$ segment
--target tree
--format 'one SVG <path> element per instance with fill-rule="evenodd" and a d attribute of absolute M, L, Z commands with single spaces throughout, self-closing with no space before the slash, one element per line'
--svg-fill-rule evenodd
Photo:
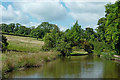
<path fill-rule="evenodd" d="M 14 30 L 14 33 L 18 31 L 20 26 L 22 25 L 18 23 L 17 22 Z"/>
<path fill-rule="evenodd" d="M 8 28 L 9 32 L 10 32 L 14 33 L 15 25 L 14 23 L 10 23 L 8 26 Z"/>
<path fill-rule="evenodd" d="M 34 37 L 38 39 L 39 38 L 43 38 L 46 34 L 51 32 L 51 31 L 57 26 L 53 24 L 49 24 L 48 22 L 43 22 L 39 25 L 38 26 L 37 28 L 33 28 L 30 34 L 32 38 L 33 37 Z"/>
<path fill-rule="evenodd" d="M 94 39 L 96 36 L 95 37 L 95 33 L 93 29 L 94 28 L 88 28 L 90 27 L 86 28 L 85 33 L 85 39 L 88 41 L 92 39 L 93 41 Z"/>
<path fill-rule="evenodd" d="M 61 52 L 62 56 L 64 56 L 69 55 L 72 51 L 72 47 L 70 42 L 66 42 L 69 41 L 65 39 L 68 39 L 63 36 L 62 38 L 57 41 L 56 46 L 56 50 Z"/>
<path fill-rule="evenodd" d="M 63 34 L 64 33 L 60 32 L 58 27 L 57 26 L 50 32 L 52 33 L 47 33 L 44 37 L 43 39 L 45 43 L 45 45 L 43 47 L 44 50 L 48 50 L 52 48 L 55 48 L 58 40 L 59 40 L 59 37 L 60 39 Z"/>
<path fill-rule="evenodd" d="M 120 6 L 120 1 L 116 1 L 115 4 L 110 4 L 106 5 L 106 20 L 107 18 L 105 26 L 106 28 L 105 32 L 106 34 L 105 35 L 107 43 L 110 44 L 111 42 L 111 45 L 116 52 L 120 54 L 120 8 L 119 10 Z"/>
<path fill-rule="evenodd" d="M 83 41 L 82 46 L 83 49 L 89 53 L 93 53 L 94 46 L 92 46 L 94 45 L 86 41 Z"/>
<path fill-rule="evenodd" d="M 79 46 L 80 42 L 83 38 L 84 34 L 83 35 L 83 30 L 79 24 L 78 25 L 78 21 L 76 21 L 76 22 L 70 30 L 66 31 L 67 32 L 66 35 L 69 41 L 71 41 L 73 47 L 74 46 Z"/>
<path fill-rule="evenodd" d="M 5 32 L 9 33 L 8 25 L 3 23 L 4 24 L 1 24 L 2 33 L 3 32 Z"/>
<path fill-rule="evenodd" d="M 106 27 L 105 29 L 106 18 L 102 17 L 104 18 L 99 19 L 98 21 L 98 25 L 99 25 L 96 30 L 97 32 L 98 40 L 101 41 L 106 41 L 105 35 L 105 31 Z"/>
<path fill-rule="evenodd" d="M 111 3 L 106 5 L 105 8 L 106 10 L 105 11 L 106 13 L 105 18 L 101 18 L 98 22 L 99 28 L 98 26 L 97 32 L 101 40 L 107 43 L 108 45 L 109 43 L 113 50 L 115 50 L 119 55 L 120 53 L 120 1 L 119 0 L 114 3 L 116 4 L 111 4 Z"/>
<path fill-rule="evenodd" d="M 2 41 L 0 41 L 0 44 L 2 44 L 1 48 L 2 46 L 2 51 L 5 51 L 7 48 L 8 43 L 7 42 L 7 38 L 6 37 L 2 35 Z"/>

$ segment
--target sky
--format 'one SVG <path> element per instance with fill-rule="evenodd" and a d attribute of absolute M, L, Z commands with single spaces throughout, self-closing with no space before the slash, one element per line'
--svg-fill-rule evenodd
<path fill-rule="evenodd" d="M 8 23 L 6 24 L 13 23 L 19 23 L 28 27 L 34 26 L 38 27 L 37 26 L 43 22 L 50 22 L 48 23 L 59 25 L 57 26 L 61 29 L 60 30 L 64 31 L 69 28 L 70 29 L 76 21 L 77 20 L 84 30 L 86 27 L 90 27 L 94 29 L 97 27 L 97 21 L 102 17 L 104 17 L 105 13 L 105 5 L 108 3 L 113 3 L 117 0 L 1 0 L 0 7 L 0 23 Z"/>

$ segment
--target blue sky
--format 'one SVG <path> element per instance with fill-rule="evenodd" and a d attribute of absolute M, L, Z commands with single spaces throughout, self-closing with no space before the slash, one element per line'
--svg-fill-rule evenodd
<path fill-rule="evenodd" d="M 39 0 L 20 0 L 18 3 L 18 0 L 10 0 L 8 3 L 8 0 L 4 0 L 0 6 L 0 9 L 2 13 L 0 13 L 0 19 L 2 19 L 2 23 L 6 23 L 8 24 L 13 22 L 16 23 L 20 23 L 28 27 L 32 26 L 36 26 L 40 24 L 42 23 L 40 22 L 47 22 L 55 24 L 57 24 L 61 30 L 65 31 L 67 28 L 71 28 L 77 19 L 82 28 L 85 29 L 87 27 L 91 27 L 95 29 L 97 26 L 97 22 L 99 18 L 104 17 L 105 13 L 105 7 L 104 9 L 105 4 L 109 3 L 109 1 L 112 1 L 113 4 L 115 1 L 116 0 L 102 1 L 101 0 L 97 2 L 92 0 L 92 1 L 89 0 L 89 2 L 85 0 L 75 0 L 77 1 L 69 0 L 43 0 L 45 1 Z"/>

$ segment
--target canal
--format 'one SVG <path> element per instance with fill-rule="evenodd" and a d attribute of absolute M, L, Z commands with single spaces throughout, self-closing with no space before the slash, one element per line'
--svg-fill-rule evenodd
<path fill-rule="evenodd" d="M 83 56 L 73 56 L 70 58 L 59 58 L 55 60 L 44 64 L 42 67 L 38 68 L 29 68 L 22 71 L 16 71 L 9 73 L 9 78 L 120 78 L 120 63 L 113 61 L 104 59 L 97 57 L 95 57 L 90 55 L 87 55 Z"/>

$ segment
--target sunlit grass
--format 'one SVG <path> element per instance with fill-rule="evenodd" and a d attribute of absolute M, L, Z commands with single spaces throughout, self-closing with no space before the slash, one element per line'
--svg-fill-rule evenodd
<path fill-rule="evenodd" d="M 69 54 L 88 54 L 88 52 L 87 52 L 82 49 L 76 49 L 78 50 L 73 50 L 73 52 Z"/>
<path fill-rule="evenodd" d="M 72 54 L 89 54 L 86 52 L 71 52 L 73 53 L 69 53 Z"/>
<path fill-rule="evenodd" d="M 41 51 L 41 47 L 45 44 L 44 43 L 43 41 L 39 41 L 35 39 L 37 38 L 24 37 L 14 36 L 8 35 L 4 35 L 7 37 L 8 41 L 9 44 L 7 48 L 9 49 L 7 50 L 14 50 L 19 51 L 32 52 L 37 52 Z"/>

